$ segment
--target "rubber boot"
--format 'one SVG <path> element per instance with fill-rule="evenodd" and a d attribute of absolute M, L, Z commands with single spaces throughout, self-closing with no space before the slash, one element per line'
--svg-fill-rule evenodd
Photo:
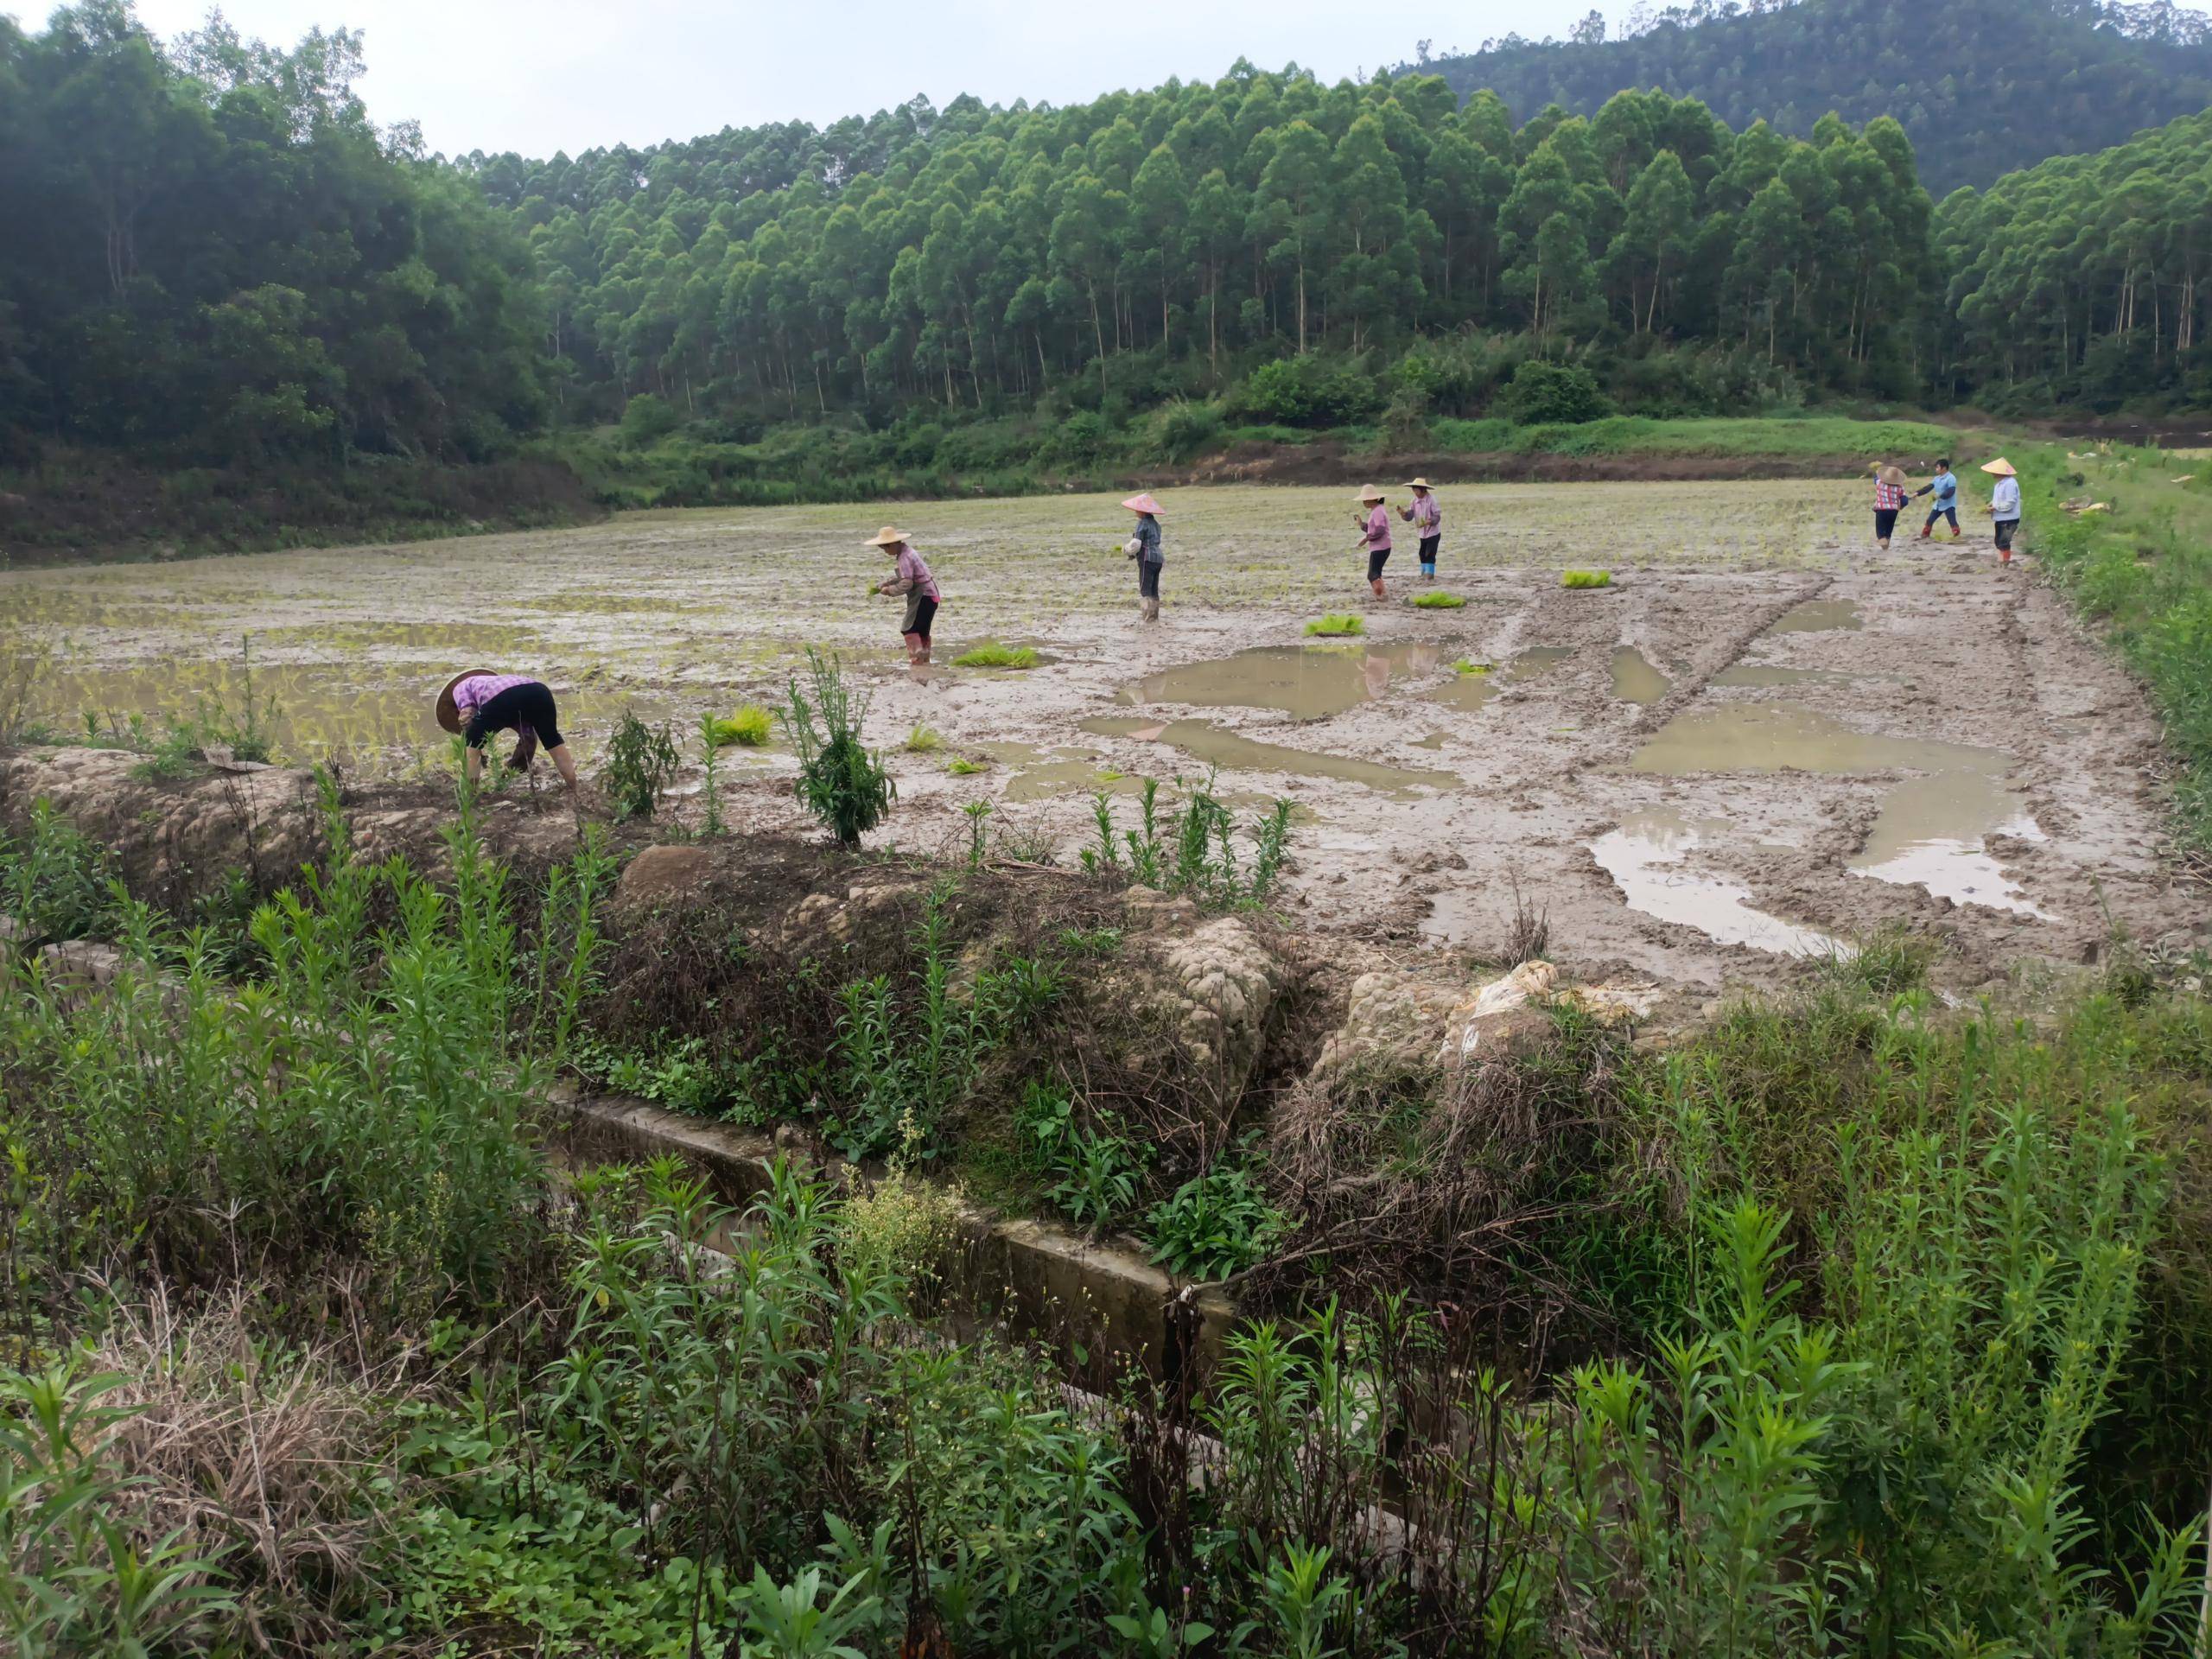
<path fill-rule="evenodd" d="M 1931 539 L 1933 526 L 1932 523 L 1924 524 L 1917 537 L 1923 540 Z"/>
<path fill-rule="evenodd" d="M 1433 564 L 1423 564 L 1421 568 L 1423 579 L 1429 582 L 1434 582 L 1436 575 L 1436 567 Z"/>

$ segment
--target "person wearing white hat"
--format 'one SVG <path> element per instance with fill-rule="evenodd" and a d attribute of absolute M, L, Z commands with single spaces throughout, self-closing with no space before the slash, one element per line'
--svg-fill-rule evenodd
<path fill-rule="evenodd" d="M 1160 612 L 1160 578 L 1164 563 L 1159 517 L 1162 509 L 1148 492 L 1125 499 L 1121 505 L 1138 516 L 1135 531 L 1124 545 L 1125 556 L 1138 561 L 1141 615 L 1145 621 L 1158 622 Z"/>
<path fill-rule="evenodd" d="M 880 594 L 906 597 L 906 604 L 900 630 L 908 652 L 910 667 L 929 665 L 933 620 L 942 595 L 926 563 L 911 546 L 908 533 L 887 524 L 864 544 L 880 548 L 896 561 L 893 575 L 875 588 Z"/>
<path fill-rule="evenodd" d="M 1983 465 L 1982 470 L 1996 477 L 1988 511 L 1993 518 L 1994 538 L 2001 566 L 2012 563 L 2013 542 L 2022 517 L 2021 493 L 2015 467 L 2001 456 Z"/>
<path fill-rule="evenodd" d="M 1424 581 L 1435 580 L 1438 547 L 1440 538 L 1440 507 L 1426 477 L 1417 477 L 1407 486 L 1414 493 L 1412 503 L 1397 510 L 1401 518 L 1416 526 L 1420 568 Z"/>
<path fill-rule="evenodd" d="M 1368 554 L 1367 577 L 1374 597 L 1379 600 L 1388 598 L 1383 570 L 1392 550 L 1389 514 L 1382 491 L 1372 485 L 1363 487 L 1359 498 L 1363 511 L 1355 516 L 1363 532 L 1361 545 Z"/>

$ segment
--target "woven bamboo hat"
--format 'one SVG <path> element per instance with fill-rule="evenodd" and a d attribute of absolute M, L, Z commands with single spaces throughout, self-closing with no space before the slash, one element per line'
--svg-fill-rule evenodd
<path fill-rule="evenodd" d="M 2000 457 L 1984 464 L 1981 468 L 1985 473 L 2003 476 L 2016 476 L 2016 470 L 2007 460 Z"/>
<path fill-rule="evenodd" d="M 469 678 L 491 673 L 489 670 L 472 669 L 453 676 L 438 694 L 435 708 L 435 716 L 440 726 L 448 733 L 460 734 L 463 729 L 454 693 L 460 683 Z"/>
<path fill-rule="evenodd" d="M 863 543 L 869 546 L 886 547 L 905 543 L 910 540 L 909 533 L 887 524 L 879 531 L 878 534 Z"/>
<path fill-rule="evenodd" d="M 1433 487 L 1425 477 L 1418 477 L 1408 481 L 1406 487 L 1427 491 Z"/>
<path fill-rule="evenodd" d="M 1370 485 L 1363 488 L 1358 498 L 1362 504 L 1383 501 L 1386 498 L 1383 492 L 1376 486 Z"/>
<path fill-rule="evenodd" d="M 1123 500 L 1121 504 L 1125 509 L 1141 514 L 1160 516 L 1163 510 L 1152 494 L 1148 493 L 1142 493 Z"/>
<path fill-rule="evenodd" d="M 1877 475 L 1880 482 L 1893 488 L 1902 486 L 1905 481 L 1904 473 L 1894 464 L 1881 466 Z"/>

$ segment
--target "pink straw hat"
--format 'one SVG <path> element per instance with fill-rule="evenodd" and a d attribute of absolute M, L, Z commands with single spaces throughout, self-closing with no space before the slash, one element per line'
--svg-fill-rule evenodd
<path fill-rule="evenodd" d="M 1123 500 L 1121 505 L 1126 509 L 1141 514 L 1161 515 L 1162 510 L 1153 495 L 1147 492 L 1133 496 Z"/>

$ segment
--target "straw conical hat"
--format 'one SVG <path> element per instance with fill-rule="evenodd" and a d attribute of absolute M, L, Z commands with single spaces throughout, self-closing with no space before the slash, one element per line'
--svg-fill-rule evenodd
<path fill-rule="evenodd" d="M 1880 467 L 1878 476 L 1881 483 L 1893 487 L 1901 486 L 1905 481 L 1904 474 L 1895 464 Z"/>
<path fill-rule="evenodd" d="M 435 707 L 436 720 L 442 728 L 450 733 L 458 734 L 464 730 L 454 694 L 459 684 L 467 679 L 493 671 L 482 669 L 471 669 L 454 675 L 438 693 Z"/>
<path fill-rule="evenodd" d="M 1362 503 L 1382 501 L 1385 498 L 1384 493 L 1379 488 L 1371 485 L 1363 487 L 1358 498 Z"/>
<path fill-rule="evenodd" d="M 889 546 L 907 542 L 910 538 L 908 532 L 887 524 L 880 529 L 876 536 L 865 542 L 864 545 L 880 547 Z"/>
<path fill-rule="evenodd" d="M 1408 482 L 1405 487 L 1427 490 L 1433 487 L 1425 477 L 1416 477 Z"/>
<path fill-rule="evenodd" d="M 1121 505 L 1126 509 L 1138 513 L 1160 516 L 1163 510 L 1152 494 L 1148 493 L 1142 493 L 1122 500 Z"/>
<path fill-rule="evenodd" d="M 1984 464 L 1981 468 L 1984 472 L 2001 476 L 2016 476 L 2016 470 L 2007 460 L 2000 457 Z"/>

